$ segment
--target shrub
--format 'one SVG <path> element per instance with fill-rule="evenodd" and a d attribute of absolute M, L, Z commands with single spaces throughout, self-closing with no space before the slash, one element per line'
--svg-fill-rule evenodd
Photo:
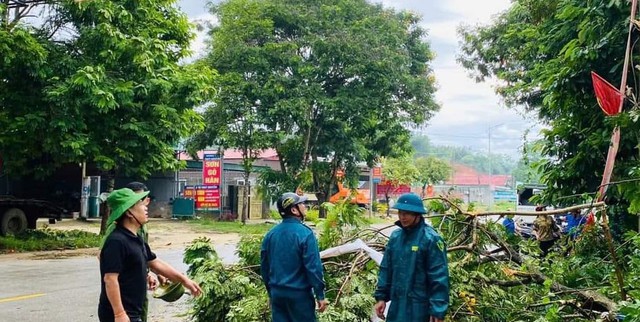
<path fill-rule="evenodd" d="M 28 230 L 16 236 L 12 236 L 0 237 L 0 252 L 4 253 L 11 252 L 34 251 L 59 250 L 85 248 L 98 247 L 101 241 L 101 237 L 97 234 L 80 230 L 56 230 L 47 227 L 36 230 Z"/>

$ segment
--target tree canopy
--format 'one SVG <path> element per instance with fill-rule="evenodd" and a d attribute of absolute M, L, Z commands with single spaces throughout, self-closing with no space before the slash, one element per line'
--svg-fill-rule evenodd
<path fill-rule="evenodd" d="M 447 180 L 451 176 L 452 172 L 452 167 L 446 162 L 440 159 L 433 157 L 419 157 L 414 160 L 415 166 L 418 170 L 418 174 L 416 180 L 421 183 L 425 186 L 428 184 L 436 184 Z"/>
<path fill-rule="evenodd" d="M 409 12 L 398 12 L 361 0 L 337 0 L 318 2 L 294 0 L 279 1 L 229 0 L 211 6 L 220 23 L 211 30 L 209 44 L 211 50 L 205 61 L 224 77 L 235 80 L 234 86 L 221 86 L 219 91 L 239 91 L 232 101 L 221 101 L 215 108 L 225 109 L 243 105 L 256 117 L 251 120 L 277 151 L 281 162 L 281 171 L 264 175 L 273 189 L 267 189 L 273 196 L 301 185 L 317 193 L 322 200 L 327 197 L 337 169 L 345 169 L 348 175 L 357 176 L 356 166 L 360 161 L 372 164 L 381 156 L 399 154 L 410 149 L 407 124 L 423 124 L 439 109 L 433 98 L 435 80 L 429 64 L 434 56 L 424 39 L 426 32 L 418 25 L 419 17 Z"/>
<path fill-rule="evenodd" d="M 191 109 L 209 99 L 213 91 L 210 84 L 214 75 L 206 66 L 181 65 L 180 60 L 186 57 L 193 33 L 185 15 L 177 9 L 173 0 L 144 1 L 116 0 L 95 0 L 86 2 L 62 1 L 50 4 L 41 26 L 16 20 L 10 22 L 4 19 L 0 33 L 0 105 L 0 149 L 7 171 L 16 175 L 33 172 L 44 176 L 63 163 L 88 161 L 95 164 L 101 171 L 146 177 L 152 172 L 178 168 L 174 147 L 179 140 L 201 127 L 202 119 Z"/>
<path fill-rule="evenodd" d="M 494 78 L 498 80 L 498 92 L 510 106 L 523 106 L 530 111 L 536 113 L 541 121 L 549 125 L 539 144 L 539 151 L 544 157 L 539 164 L 543 182 L 550 188 L 545 190 L 545 201 L 554 204 L 574 203 L 576 199 L 560 197 L 596 191 L 600 183 L 611 132 L 615 124 L 622 126 L 622 139 L 614 173 L 614 180 L 629 178 L 633 165 L 637 164 L 638 124 L 626 114 L 616 118 L 606 118 L 598 108 L 589 73 L 594 71 L 616 85 L 621 77 L 630 5 L 625 1 L 594 0 L 590 1 L 568 0 L 547 1 L 539 0 L 513 0 L 510 8 L 496 17 L 488 26 L 468 26 L 462 29 L 463 45 L 460 61 L 479 80 Z M 608 189 L 614 194 L 617 189 Z"/>

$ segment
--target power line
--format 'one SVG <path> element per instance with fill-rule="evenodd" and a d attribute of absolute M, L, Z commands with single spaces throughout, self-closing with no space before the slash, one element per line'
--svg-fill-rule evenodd
<path fill-rule="evenodd" d="M 474 136 L 468 135 L 470 136 L 459 135 L 439 134 L 427 134 L 427 136 L 449 137 L 454 138 L 478 139 L 482 140 L 487 138 L 480 135 L 481 134 Z M 493 137 L 492 135 L 491 139 L 494 140 L 522 140 L 522 137 Z"/>

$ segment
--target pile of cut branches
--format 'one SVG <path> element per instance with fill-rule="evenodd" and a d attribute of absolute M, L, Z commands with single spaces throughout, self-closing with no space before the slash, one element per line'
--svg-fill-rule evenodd
<path fill-rule="evenodd" d="M 639 292 L 629 287 L 630 302 L 621 301 L 620 290 L 615 282 L 613 261 L 606 247 L 605 238 L 601 227 L 595 226 L 584 232 L 576 242 L 565 238 L 557 242 L 557 247 L 546 258 L 540 259 L 537 242 L 506 235 L 501 225 L 485 218 L 502 213 L 476 213 L 464 211 L 454 202 L 444 199 L 430 201 L 430 209 L 441 209 L 443 213 L 431 216 L 431 223 L 447 241 L 451 280 L 451 302 L 447 321 L 565 321 L 591 321 L 622 313 L 631 318 L 640 316 Z M 208 240 L 200 239 L 193 242 L 185 253 L 185 262 L 190 265 L 189 274 L 202 285 L 206 295 L 193 300 L 191 316 L 194 321 L 270 321 L 267 294 L 259 276 L 259 251 L 263 235 L 247 235 L 242 238 L 237 251 L 241 262 L 230 266 L 223 266 Z M 331 304 L 327 311 L 319 315 L 319 320 L 325 322 L 341 321 L 348 322 L 371 320 L 378 266 L 364 250 L 323 259 L 327 289 L 326 295 Z M 320 248 L 325 249 L 361 239 L 371 248 L 383 253 L 388 237 L 389 227 L 371 229 L 361 209 L 344 202 L 329 208 L 327 219 L 318 225 Z M 617 254 L 625 264 L 625 285 L 636 285 L 640 278 L 640 237 L 630 233 L 623 244 L 616 245 Z M 583 207 L 601 207 L 604 205 L 594 204 Z M 566 213 L 567 209 L 556 211 Z"/>

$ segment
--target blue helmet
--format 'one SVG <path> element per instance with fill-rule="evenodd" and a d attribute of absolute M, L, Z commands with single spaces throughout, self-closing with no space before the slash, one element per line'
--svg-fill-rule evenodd
<path fill-rule="evenodd" d="M 422 199 L 417 195 L 413 193 L 405 193 L 399 197 L 397 201 L 392 208 L 405 211 L 412 212 L 420 214 L 426 214 L 427 212 L 424 206 Z"/>

